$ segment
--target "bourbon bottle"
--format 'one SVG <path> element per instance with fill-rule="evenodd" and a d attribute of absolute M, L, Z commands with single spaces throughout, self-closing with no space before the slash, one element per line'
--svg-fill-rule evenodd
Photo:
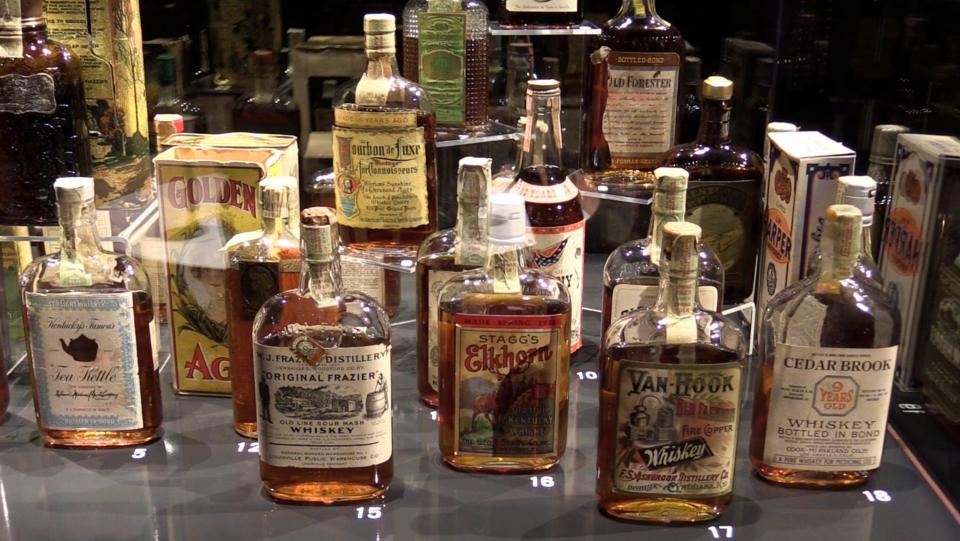
<path fill-rule="evenodd" d="M 584 109 L 582 163 L 588 181 L 596 185 L 608 185 L 620 191 L 648 191 L 653 182 L 652 171 L 659 166 L 662 154 L 676 144 L 680 130 L 678 120 L 681 109 L 680 95 L 685 47 L 685 40 L 677 29 L 657 15 L 653 0 L 624 0 L 620 12 L 602 27 L 602 33 L 591 41 L 588 72 L 585 77 L 585 101 L 587 105 Z"/>
<path fill-rule="evenodd" d="M 234 246 L 228 251 L 227 289 L 226 293 L 230 355 L 230 374 L 234 415 L 234 429 L 240 435 L 252 438 L 257 437 L 256 390 L 254 385 L 252 329 L 255 317 L 264 302 L 280 292 L 296 289 L 300 278 L 300 241 L 289 226 L 289 183 L 283 178 L 269 178 L 260 182 L 260 228 L 241 243 Z"/>
<path fill-rule="evenodd" d="M 880 466 L 900 335 L 900 315 L 895 303 L 886 293 L 863 282 L 856 271 L 861 254 L 861 211 L 850 205 L 833 205 L 827 209 L 820 247 L 821 257 L 818 272 L 772 298 L 761 322 L 759 353 L 760 363 L 750 441 L 750 460 L 756 472 L 764 479 L 777 484 L 817 488 L 837 488 L 861 485 L 869 480 Z"/>
<path fill-rule="evenodd" d="M 492 188 L 491 173 L 492 160 L 488 158 L 468 158 L 461 159 L 458 177 L 458 215 L 455 228 L 441 231 L 426 240 L 418 253 L 417 276 L 417 383 L 421 401 L 432 407 L 437 407 L 439 370 L 438 315 L 439 293 L 444 284 L 458 273 L 480 267 L 486 262 L 486 240 L 488 224 L 488 203 Z"/>
<path fill-rule="evenodd" d="M 301 229 L 303 263 L 299 288 L 278 294 L 267 301 L 257 314 L 253 328 L 254 366 L 260 457 L 260 472 L 263 485 L 273 498 L 283 501 L 329 504 L 370 499 L 383 495 L 393 478 L 390 327 L 387 315 L 377 303 L 363 294 L 341 290 L 336 213 L 328 208 L 311 208 L 302 212 Z"/>
<path fill-rule="evenodd" d="M 690 184 L 688 189 L 686 219 L 701 226 L 703 230 L 703 242 L 717 253 L 723 263 L 725 272 L 724 301 L 729 304 L 740 304 L 753 295 L 755 273 L 761 237 L 761 195 L 764 172 L 763 162 L 756 153 L 731 140 L 731 126 L 733 83 L 725 78 L 713 75 L 703 82 L 702 90 L 703 110 L 697 141 L 670 149 L 663 157 L 664 166 L 684 168 L 690 173 Z"/>
<path fill-rule="evenodd" d="M 569 177 L 562 161 L 562 132 L 560 120 L 560 89 L 557 80 L 532 80 L 528 83 L 527 98 L 527 114 L 522 154 L 519 171 L 515 180 L 508 188 L 509 192 L 520 195 L 524 198 L 534 245 L 529 263 L 535 268 L 562 281 L 569 291 L 572 308 L 571 319 L 571 351 L 575 353 L 582 345 L 581 316 L 584 282 L 585 217 L 582 209 L 580 192 Z"/>
<path fill-rule="evenodd" d="M 299 108 L 291 96 L 285 96 L 279 92 L 276 55 L 272 51 L 259 50 L 252 52 L 251 61 L 253 68 L 254 86 L 253 95 L 242 97 L 237 103 L 233 112 L 234 130 L 245 132 L 288 135 L 299 137 L 301 129 Z"/>
<path fill-rule="evenodd" d="M 334 157 L 336 206 L 342 240 L 349 250 L 383 256 L 415 256 L 420 243 L 437 229 L 436 131 L 433 108 L 423 88 L 401 77 L 395 56 L 395 17 L 387 14 L 367 14 L 364 20 L 368 65 L 360 80 L 346 88 L 334 101 L 333 153 Z"/>
<path fill-rule="evenodd" d="M 80 59 L 65 46 L 47 37 L 47 27 L 43 12 L 43 0 L 12 0 L 5 3 L 5 12 L 0 14 L 0 143 L 0 183 L 4 191 L 0 201 L 0 225 L 57 225 L 57 210 L 54 183 L 58 177 L 91 174 L 92 166 L 88 146 L 88 133 Z"/>
<path fill-rule="evenodd" d="M 726 510 L 732 498 L 745 349 L 743 334 L 737 324 L 715 312 L 703 310 L 697 301 L 700 227 L 690 223 L 676 222 L 664 225 L 660 264 L 660 295 L 654 307 L 629 314 L 613 323 L 604 337 L 598 451 L 597 497 L 602 511 L 619 519 L 665 523 L 688 523 L 714 519 Z"/>
<path fill-rule="evenodd" d="M 523 199 L 514 194 L 496 194 L 491 197 L 487 261 L 481 269 L 460 273 L 449 280 L 440 293 L 439 441 L 443 460 L 452 467 L 464 471 L 509 473 L 538 471 L 552 468 L 564 455 L 567 431 L 571 309 L 567 288 L 558 280 L 527 265 L 524 250 L 527 245 L 526 216 Z"/>
<path fill-rule="evenodd" d="M 58 251 L 34 260 L 20 276 L 27 351 L 31 370 L 34 402 L 38 425 L 46 445 L 70 447 L 104 447 L 142 444 L 158 437 L 162 414 L 153 307 L 147 275 L 137 261 L 124 255 L 103 251 L 97 234 L 94 183 L 92 178 L 60 178 L 55 183 L 62 232 Z"/>

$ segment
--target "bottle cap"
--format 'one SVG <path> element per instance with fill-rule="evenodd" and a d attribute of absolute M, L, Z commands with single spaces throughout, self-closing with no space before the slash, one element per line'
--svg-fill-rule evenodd
<path fill-rule="evenodd" d="M 733 99 L 733 82 L 726 78 L 721 76 L 711 76 L 703 81 L 702 90 L 702 95 L 703 99 L 721 101 Z"/>
<path fill-rule="evenodd" d="M 339 249 L 339 242 L 336 213 L 334 209 L 323 207 L 313 207 L 301 211 L 301 237 L 305 259 L 316 262 L 333 261 L 335 250 Z"/>
<path fill-rule="evenodd" d="M 527 94 L 537 93 L 560 92 L 560 85 L 559 81 L 552 79 L 533 79 L 528 81 Z"/>
<path fill-rule="evenodd" d="M 795 124 L 787 122 L 771 122 L 767 124 L 766 133 L 783 132 L 795 132 L 799 131 L 799 127 Z"/>
<path fill-rule="evenodd" d="M 280 177 L 271 177 L 263 180 L 259 183 L 262 216 L 265 218 L 285 218 L 289 216 L 288 200 L 289 196 L 289 185 L 287 179 Z"/>
<path fill-rule="evenodd" d="M 273 66 L 276 62 L 276 56 L 271 50 L 260 50 L 256 50 L 251 53 L 251 59 L 254 66 Z"/>
<path fill-rule="evenodd" d="M 183 132 L 185 128 L 183 116 L 179 114 L 171 114 L 159 113 L 154 116 L 154 127 L 158 142 L 163 140 L 167 136 Z"/>
<path fill-rule="evenodd" d="M 678 214 L 682 216 L 686 211 L 686 193 L 688 186 L 689 174 L 685 169 L 672 167 L 660 167 L 653 171 L 656 178 L 653 205 L 653 212 L 658 215 L 667 214 Z"/>
<path fill-rule="evenodd" d="M 834 258 L 834 268 L 848 269 L 852 268 L 859 254 L 862 229 L 862 214 L 857 207 L 845 204 L 838 204 L 829 206 L 826 212 L 823 234 L 821 241 L 821 252 Z"/>
<path fill-rule="evenodd" d="M 364 15 L 364 31 L 366 35 L 366 48 L 368 52 L 390 53 L 396 51 L 395 35 L 396 29 L 396 20 L 394 15 L 381 13 Z"/>
<path fill-rule="evenodd" d="M 842 176 L 838 179 L 837 202 L 839 203 L 853 206 L 860 210 L 863 218 L 864 225 L 872 225 L 873 216 L 875 211 L 877 184 L 870 176 Z"/>
<path fill-rule="evenodd" d="M 55 180 L 54 187 L 58 202 L 62 203 L 75 203 L 84 204 L 94 201 L 95 197 L 94 184 L 93 178 L 87 177 L 62 177 Z"/>
<path fill-rule="evenodd" d="M 175 84 L 177 80 L 176 71 L 176 61 L 173 55 L 165 53 L 157 56 L 157 75 L 159 84 L 164 85 L 170 85 Z"/>
<path fill-rule="evenodd" d="M 509 193 L 501 193 L 493 195 L 490 199 L 490 209 L 488 214 L 489 224 L 488 240 L 492 244 L 502 246 L 525 246 L 527 242 L 526 234 L 527 230 L 527 217 L 524 199 L 520 195 Z"/>
<path fill-rule="evenodd" d="M 870 162 L 886 165 L 890 165 L 894 163 L 897 138 L 899 134 L 911 132 L 910 128 L 900 125 L 886 124 L 875 126 L 871 146 Z"/>
<path fill-rule="evenodd" d="M 678 278 L 696 278 L 699 266 L 699 247 L 702 231 L 700 227 L 690 222 L 673 222 L 663 225 L 663 241 L 661 263 L 666 262 L 671 276 Z"/>

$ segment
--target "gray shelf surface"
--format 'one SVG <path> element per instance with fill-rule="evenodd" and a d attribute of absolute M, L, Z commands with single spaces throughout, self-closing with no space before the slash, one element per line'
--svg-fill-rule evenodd
<path fill-rule="evenodd" d="M 69 531 L 70 539 L 103 541 L 253 539 L 290 540 L 355 540 L 457 539 L 462 541 L 508 539 L 587 539 L 634 540 L 646 535 L 665 540 L 755 539 L 798 540 L 932 540 L 960 538 L 960 526 L 895 441 L 888 436 L 882 470 L 866 487 L 836 492 L 777 488 L 752 475 L 747 454 L 750 413 L 743 414 L 734 502 L 726 514 L 713 523 L 679 527 L 631 524 L 611 520 L 597 511 L 594 496 L 597 402 L 596 357 L 600 320 L 598 312 L 589 309 L 584 316 L 586 347 L 572 359 L 568 451 L 559 467 L 537 476 L 537 487 L 528 475 L 461 474 L 446 467 L 440 461 L 432 412 L 418 401 L 415 380 L 415 329 L 412 323 L 412 277 L 404 276 L 405 303 L 394 331 L 394 481 L 383 501 L 328 507 L 279 504 L 270 500 L 260 489 L 257 454 L 250 451 L 252 442 L 233 433 L 231 404 L 228 399 L 176 396 L 170 387 L 171 365 L 163 366 L 164 431 L 162 439 L 144 447 L 100 450 L 44 449 L 36 431 L 27 370 L 23 362 L 12 373 L 10 415 L 0 430 L 0 541 L 55 539 Z M 588 258 L 586 307 L 599 308 L 602 258 Z"/>

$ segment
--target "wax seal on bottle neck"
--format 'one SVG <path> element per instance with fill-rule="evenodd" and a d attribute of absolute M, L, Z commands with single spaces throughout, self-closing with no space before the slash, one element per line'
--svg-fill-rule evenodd
<path fill-rule="evenodd" d="M 288 200 L 289 196 L 289 186 L 284 178 L 271 177 L 261 181 L 259 185 L 263 218 L 287 218 L 289 215 Z"/>
<path fill-rule="evenodd" d="M 308 261 L 317 262 L 328 262 L 333 260 L 336 251 L 339 247 L 339 239 L 337 229 L 337 220 L 335 210 L 324 207 L 311 207 L 301 212 L 301 237 L 304 249 L 304 256 Z"/>
<path fill-rule="evenodd" d="M 702 95 L 703 99 L 718 101 L 724 101 L 732 99 L 733 95 L 733 82 L 725 77 L 719 76 L 711 76 L 703 81 L 702 90 Z"/>
<path fill-rule="evenodd" d="M 528 225 L 524 199 L 520 195 L 509 193 L 499 193 L 492 196 L 490 202 L 489 219 L 489 230 L 488 239 L 491 244 L 497 246 L 527 246 L 526 234 Z"/>

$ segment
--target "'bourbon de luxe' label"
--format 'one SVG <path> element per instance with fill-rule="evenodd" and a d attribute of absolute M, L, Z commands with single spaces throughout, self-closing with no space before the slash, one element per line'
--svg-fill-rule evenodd
<path fill-rule="evenodd" d="M 261 460 L 273 466 L 308 468 L 352 468 L 373 466 L 386 462 L 392 455 L 391 373 L 390 348 L 386 344 L 325 350 L 309 336 L 301 335 L 288 347 L 274 347 L 256 343 L 254 349 L 254 369 L 257 400 L 258 426 Z"/>
<path fill-rule="evenodd" d="M 335 113 L 337 123 L 333 132 L 336 206 L 340 225 L 368 229 L 409 229 L 429 223 L 427 155 L 424 130 L 417 127 L 416 113 L 374 113 L 337 109 Z"/>
<path fill-rule="evenodd" d="M 570 225 L 555 227 L 534 227 L 530 229 L 533 235 L 535 244 L 531 249 L 533 267 L 559 280 L 567 287 L 570 297 L 572 313 L 570 342 L 572 351 L 576 351 L 582 345 L 581 326 L 581 316 L 584 282 L 584 249 L 586 222 L 582 221 Z"/>
<path fill-rule="evenodd" d="M 863 471 L 876 469 L 880 463 L 897 353 L 897 346 L 875 349 L 806 347 L 777 344 L 774 357 L 773 378 L 767 421 L 763 462 L 772 467 L 819 471 Z"/>
<path fill-rule="evenodd" d="M 565 315 L 539 316 L 495 316 L 456 315 L 455 413 L 454 426 L 456 433 L 455 449 L 456 453 L 489 456 L 528 456 L 555 453 L 560 447 L 558 422 L 561 376 L 568 358 L 564 350 Z"/>
<path fill-rule="evenodd" d="M 660 291 L 659 285 L 617 284 L 613 289 L 611 305 L 611 321 L 639 308 L 648 308 L 655 305 Z M 718 289 L 713 286 L 698 286 L 698 299 L 702 308 L 709 311 L 717 311 L 719 294 Z"/>
<path fill-rule="evenodd" d="M 439 388 L 439 324 L 438 320 L 439 310 L 439 299 L 440 291 L 447 281 L 459 273 L 452 271 L 428 270 L 428 337 L 428 346 L 427 350 L 428 360 L 428 380 L 431 388 L 436 392 Z"/>
<path fill-rule="evenodd" d="M 133 293 L 122 293 L 49 295 L 26 293 L 26 312 L 29 319 L 31 357 L 36 384 L 40 422 L 44 428 L 59 430 L 132 430 L 144 428 L 137 348 Z"/>
<path fill-rule="evenodd" d="M 652 168 L 658 165 L 661 155 L 674 144 L 676 137 L 676 116 L 679 91 L 678 81 L 681 59 L 676 53 L 644 53 L 609 51 L 602 49 L 593 54 L 594 61 L 601 60 L 605 53 L 608 72 L 607 101 L 603 116 L 602 129 L 604 137 L 609 146 L 613 166 L 618 169 Z"/>
<path fill-rule="evenodd" d="M 742 368 L 740 363 L 672 366 L 621 360 L 616 399 L 616 429 L 613 462 L 613 487 L 616 492 L 634 495 L 701 497 L 721 496 L 732 492 L 740 405 Z"/>
<path fill-rule="evenodd" d="M 456 12 L 452 9 L 459 9 L 459 2 L 454 2 L 441 12 L 425 11 L 419 15 L 419 84 L 429 93 L 438 124 L 448 125 L 463 125 L 466 120 L 466 91 L 465 87 L 466 53 L 466 34 L 467 14 L 463 11 Z"/>

